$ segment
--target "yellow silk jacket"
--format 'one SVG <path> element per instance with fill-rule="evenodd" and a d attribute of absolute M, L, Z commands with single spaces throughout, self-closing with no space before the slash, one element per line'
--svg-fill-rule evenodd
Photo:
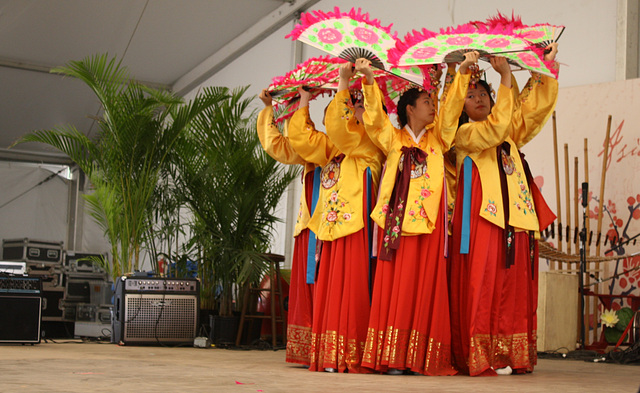
<path fill-rule="evenodd" d="M 482 184 L 482 205 L 479 214 L 490 222 L 503 228 L 505 227 L 504 209 L 502 199 L 499 165 L 503 167 L 506 175 L 509 198 L 509 224 L 517 230 L 526 230 L 539 231 L 539 225 L 533 200 L 518 149 L 532 139 L 540 130 L 553 111 L 557 99 L 558 81 L 535 73 L 519 95 L 516 84 L 511 90 L 500 84 L 497 100 L 488 119 L 480 122 L 472 122 L 462 125 L 458 131 L 455 142 L 456 149 L 458 173 L 466 156 L 470 157 L 477 166 Z M 510 154 L 502 153 L 498 163 L 498 148 L 506 141 L 510 146 Z"/>
<path fill-rule="evenodd" d="M 281 134 L 274 121 L 272 107 L 266 107 L 258 114 L 257 127 L 257 131 L 260 142 L 267 154 L 277 161 L 284 164 L 299 164 L 304 166 L 304 171 L 302 179 L 303 184 L 301 193 L 299 210 L 294 231 L 294 237 L 298 236 L 307 227 L 310 215 L 306 198 L 306 186 L 304 183 L 307 174 L 315 169 L 315 165 L 302 159 L 294 150 L 291 146 L 287 137 Z"/>
<path fill-rule="evenodd" d="M 377 203 L 371 216 L 380 227 L 384 228 L 390 200 L 396 180 L 397 171 L 401 161 L 403 146 L 411 147 L 415 146 L 427 153 L 425 164 L 417 166 L 412 170 L 402 227 L 402 235 L 406 236 L 430 233 L 435 229 L 444 186 L 444 160 L 443 155 L 452 145 L 463 106 L 470 75 L 458 74 L 449 88 L 446 98 L 440 104 L 439 113 L 434 122 L 428 126 L 417 143 L 406 128 L 400 129 L 395 128 L 381 106 L 382 94 L 377 84 L 368 85 L 363 82 L 363 87 L 366 110 L 364 116 L 365 127 L 369 135 L 382 149 L 387 156 L 386 167 L 382 181 Z"/>
<path fill-rule="evenodd" d="M 381 164 L 384 158 L 382 153 L 367 136 L 362 125 L 356 120 L 348 91 L 344 90 L 337 93 L 329 105 L 325 117 L 326 134 L 316 130 L 314 124 L 310 119 L 307 107 L 299 109 L 292 117 L 289 126 L 289 139 L 294 149 L 306 160 L 322 167 L 320 193 L 315 211 L 309 222 L 308 226 L 320 240 L 331 241 L 355 233 L 364 227 L 364 215 L 366 211 L 363 205 L 364 175 L 367 168 L 371 170 L 373 182 L 372 189 L 376 188 L 380 174 Z M 343 159 L 339 160 L 343 153 Z"/>

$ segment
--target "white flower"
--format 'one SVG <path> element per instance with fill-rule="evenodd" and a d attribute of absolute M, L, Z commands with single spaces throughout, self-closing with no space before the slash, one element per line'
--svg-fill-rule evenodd
<path fill-rule="evenodd" d="M 618 323 L 619 319 L 615 310 L 609 309 L 610 310 L 606 310 L 602 313 L 600 318 L 602 323 L 607 327 L 613 327 Z"/>

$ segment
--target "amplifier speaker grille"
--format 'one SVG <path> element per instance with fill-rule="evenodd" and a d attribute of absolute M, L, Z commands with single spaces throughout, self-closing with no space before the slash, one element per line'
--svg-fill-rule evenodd
<path fill-rule="evenodd" d="M 150 294 L 125 294 L 124 329 L 123 334 L 124 342 L 179 342 L 192 343 L 196 335 L 196 327 L 198 323 L 198 300 L 196 295 Z"/>
<path fill-rule="evenodd" d="M 0 296 L 0 343 L 40 343 L 41 308 L 42 298 L 33 296 Z"/>

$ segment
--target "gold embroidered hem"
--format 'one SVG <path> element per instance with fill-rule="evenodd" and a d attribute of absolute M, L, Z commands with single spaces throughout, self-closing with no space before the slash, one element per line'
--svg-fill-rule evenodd
<path fill-rule="evenodd" d="M 469 371 L 470 375 L 477 375 L 482 373 L 491 368 L 496 369 L 508 366 L 515 370 L 519 369 L 531 372 L 537 361 L 536 342 L 536 336 L 535 331 L 531 337 L 526 333 L 519 333 L 511 335 L 495 336 L 487 334 L 479 334 L 472 336 L 470 344 L 468 363 Z"/>
<path fill-rule="evenodd" d="M 287 325 L 287 335 L 286 358 L 286 362 L 291 363 L 296 363 L 306 365 L 310 365 L 309 357 L 311 345 L 311 326 L 305 326 Z"/>
<path fill-rule="evenodd" d="M 444 343 L 415 330 L 387 328 L 386 332 L 369 328 L 362 365 L 383 372 L 390 368 L 406 369 L 426 375 L 454 375 L 458 372 L 452 366 L 451 348 L 449 343 Z"/>
<path fill-rule="evenodd" d="M 335 331 L 327 331 L 321 334 L 311 333 L 311 345 L 310 356 L 311 370 L 322 371 L 326 368 L 334 368 L 341 372 L 347 370 L 351 373 L 365 373 L 369 371 L 361 367 L 361 360 L 365 342 L 357 343 L 355 339 L 351 339 L 345 340 L 345 337 L 340 335 Z"/>

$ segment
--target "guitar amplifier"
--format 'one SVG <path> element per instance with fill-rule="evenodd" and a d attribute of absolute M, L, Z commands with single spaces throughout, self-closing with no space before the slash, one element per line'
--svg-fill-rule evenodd
<path fill-rule="evenodd" d="M 21 239 L 3 239 L 3 259 L 7 261 L 21 261 L 45 265 L 49 265 L 60 266 L 62 262 L 62 246 L 63 242 L 57 242 L 36 240 L 25 238 Z"/>
<path fill-rule="evenodd" d="M 42 284 L 40 278 L 35 277 L 17 276 L 0 276 L 0 343 L 40 343 L 42 299 L 41 295 L 42 291 Z"/>
<path fill-rule="evenodd" d="M 192 345 L 197 333 L 199 317 L 199 281 L 195 279 L 186 279 L 147 277 L 122 277 L 116 280 L 115 288 L 112 321 L 112 335 L 111 342 L 123 345 L 187 344 Z"/>

